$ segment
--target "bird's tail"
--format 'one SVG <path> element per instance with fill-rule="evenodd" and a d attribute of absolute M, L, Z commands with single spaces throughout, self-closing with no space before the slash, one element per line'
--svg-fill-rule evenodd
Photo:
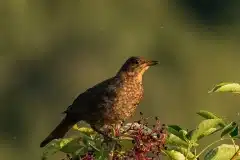
<path fill-rule="evenodd" d="M 77 123 L 76 121 L 66 116 L 56 128 L 50 133 L 48 137 L 43 140 L 40 145 L 40 147 L 44 147 L 45 146 L 50 142 L 55 139 L 56 139 L 64 137 L 64 136 L 68 131 L 68 130 L 72 128 L 75 123 Z"/>

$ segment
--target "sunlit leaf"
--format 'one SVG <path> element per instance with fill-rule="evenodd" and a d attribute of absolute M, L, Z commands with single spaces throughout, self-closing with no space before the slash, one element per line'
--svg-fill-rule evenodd
<path fill-rule="evenodd" d="M 178 146 L 188 147 L 188 143 L 177 136 L 173 134 L 169 134 L 169 135 L 166 142 L 168 143 L 166 144 L 170 144 Z"/>
<path fill-rule="evenodd" d="M 184 155 L 181 153 L 177 151 L 173 150 L 165 150 L 164 153 L 167 154 L 168 157 L 172 160 L 185 160 L 186 159 Z"/>
<path fill-rule="evenodd" d="M 215 85 L 212 90 L 209 91 L 209 93 L 216 92 L 229 92 L 236 93 L 240 93 L 240 84 L 236 83 L 221 83 L 216 85 Z"/>
<path fill-rule="evenodd" d="M 186 133 L 188 132 L 184 130 L 183 129 L 176 125 L 171 125 L 167 126 L 167 128 L 168 132 L 173 134 L 181 139 L 185 141 L 187 141 L 186 135 L 185 137 L 186 134 L 184 136 L 184 133 Z"/>
<path fill-rule="evenodd" d="M 204 160 L 230 160 L 236 152 L 238 150 L 239 146 L 235 145 L 237 146 L 231 145 L 223 144 L 207 152 L 204 158 Z M 240 157 L 236 157 L 235 160 L 237 160 L 237 158 L 240 158 Z"/>
<path fill-rule="evenodd" d="M 199 136 L 197 140 L 198 140 L 206 136 L 208 136 L 217 132 L 221 130 L 221 128 L 210 128 L 210 129 L 204 132 Z M 185 136 L 189 137 L 187 138 L 191 140 L 192 147 L 193 146 L 197 146 L 195 144 L 196 142 L 192 140 L 191 139 L 192 136 L 196 129 L 189 131 L 187 135 Z"/>
<path fill-rule="evenodd" d="M 220 130 L 221 129 L 215 128 L 210 128 L 210 129 L 204 132 L 203 133 L 198 139 L 200 139 L 206 136 L 212 135 L 213 134 Z"/>
<path fill-rule="evenodd" d="M 83 133 L 87 135 L 92 135 L 97 133 L 91 128 L 85 127 L 78 127 L 76 123 L 73 127 L 73 129 L 81 132 L 82 133 Z"/>
<path fill-rule="evenodd" d="M 183 130 L 180 126 L 176 125 L 168 125 L 168 127 L 173 129 L 179 132 L 181 130 Z"/>
<path fill-rule="evenodd" d="M 42 159 L 45 159 L 43 160 L 47 159 L 47 157 L 54 154 L 59 151 L 65 146 L 73 140 L 73 138 L 67 138 L 63 139 L 56 139 L 54 140 L 46 146 L 44 150 L 42 155 Z"/>
<path fill-rule="evenodd" d="M 201 111 L 197 112 L 197 114 L 206 119 L 219 119 L 219 117 L 212 113 L 208 111 L 204 110 L 199 110 Z M 226 125 L 224 121 L 222 121 L 222 123 L 218 124 L 222 127 L 224 127 Z"/>
<path fill-rule="evenodd" d="M 169 151 L 170 150 L 174 150 L 179 152 L 186 156 L 187 154 L 188 156 L 187 157 L 192 159 L 192 157 L 193 159 L 195 155 L 191 152 L 187 150 L 189 149 L 179 146 L 171 146 L 171 145 L 167 147 Z"/>
<path fill-rule="evenodd" d="M 202 110 L 201 110 L 198 112 L 196 113 L 204 118 L 209 119 L 213 119 L 220 118 L 218 117 L 212 113 L 208 111 Z"/>
<path fill-rule="evenodd" d="M 216 130 L 211 128 L 216 128 L 217 126 L 223 122 L 223 120 L 221 119 L 206 119 L 208 120 L 203 120 L 198 126 L 192 133 L 191 136 L 191 140 L 192 142 L 196 142 L 198 139 L 204 137 L 202 136 L 206 136 L 210 134 L 212 134 L 210 133 Z"/>
<path fill-rule="evenodd" d="M 81 151 L 83 147 L 84 148 L 87 148 L 90 144 L 93 141 L 89 141 L 91 140 L 88 136 L 84 135 L 85 136 L 80 136 L 71 138 L 57 139 L 54 140 L 46 146 L 42 156 L 42 159 L 46 159 L 49 156 L 54 154 L 59 151 L 66 153 L 76 154 L 76 153 Z"/>
<path fill-rule="evenodd" d="M 180 130 L 179 133 L 181 134 L 181 138 L 182 136 L 185 141 L 189 141 L 188 136 L 187 138 L 187 133 L 189 133 L 185 130 Z"/>
<path fill-rule="evenodd" d="M 221 132 L 221 137 L 226 136 L 224 135 L 230 134 L 234 131 L 237 126 L 237 123 L 236 122 L 232 122 L 230 123 L 226 126 L 224 127 L 222 133 Z"/>

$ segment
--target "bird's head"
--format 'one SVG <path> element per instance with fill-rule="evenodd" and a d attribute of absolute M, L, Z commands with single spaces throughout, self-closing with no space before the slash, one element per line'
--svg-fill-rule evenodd
<path fill-rule="evenodd" d="M 133 76 L 140 79 L 141 80 L 144 73 L 149 67 L 154 65 L 158 64 L 158 61 L 146 60 L 145 58 L 141 57 L 130 57 L 123 65 L 119 71 L 118 74 L 126 76 Z"/>

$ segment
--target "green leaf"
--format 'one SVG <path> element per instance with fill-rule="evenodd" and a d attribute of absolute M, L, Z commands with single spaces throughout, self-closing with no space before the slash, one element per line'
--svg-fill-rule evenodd
<path fill-rule="evenodd" d="M 179 132 L 181 130 L 183 130 L 180 126 L 176 125 L 168 125 L 168 127 L 173 129 Z"/>
<path fill-rule="evenodd" d="M 204 132 L 199 138 L 200 139 L 206 136 L 212 135 L 213 134 L 217 132 L 218 131 L 220 130 L 216 128 L 210 128 L 210 129 Z"/>
<path fill-rule="evenodd" d="M 91 135 L 95 135 L 96 133 L 92 128 L 84 127 L 78 127 L 76 123 L 72 128 L 75 130 L 79 131 L 84 134 L 90 136 Z"/>
<path fill-rule="evenodd" d="M 200 110 L 200 111 L 196 113 L 206 119 L 219 119 L 219 117 L 212 113 L 208 111 L 204 110 Z M 223 123 L 220 124 L 221 127 L 224 127 L 226 125 L 223 120 Z"/>
<path fill-rule="evenodd" d="M 77 138 L 70 141 L 70 142 L 66 144 L 62 147 L 61 147 L 60 151 L 64 152 L 65 153 L 74 153 L 81 148 L 85 146 L 80 145 L 79 140 L 82 138 Z"/>
<path fill-rule="evenodd" d="M 194 158 L 195 155 L 191 152 L 188 152 L 188 149 L 183 147 L 177 146 L 171 146 L 171 145 L 167 147 L 169 151 L 170 150 L 174 150 L 179 152 L 186 156 L 187 154 L 189 159 L 190 157 L 191 159 Z"/>
<path fill-rule="evenodd" d="M 96 160 L 107 160 L 108 158 L 108 153 L 105 151 L 101 152 L 96 152 L 95 155 Z"/>
<path fill-rule="evenodd" d="M 201 110 L 198 112 L 196 113 L 204 118 L 209 119 L 213 119 L 220 118 L 218 117 L 212 113 L 208 111 L 202 110 Z"/>
<path fill-rule="evenodd" d="M 181 153 L 177 151 L 173 150 L 165 150 L 164 153 L 167 154 L 168 157 L 172 160 L 185 160 L 186 159 L 184 155 Z"/>
<path fill-rule="evenodd" d="M 184 140 L 188 142 L 189 140 L 187 136 L 187 133 L 189 133 L 185 130 L 180 130 L 179 133 L 181 134 L 181 138 L 182 136 Z"/>
<path fill-rule="evenodd" d="M 191 140 L 192 142 L 196 142 L 198 139 L 208 135 L 215 131 L 216 130 L 211 128 L 216 128 L 217 126 L 223 122 L 223 120 L 218 118 L 219 119 L 212 119 L 204 120 L 200 123 L 196 129 L 196 130 L 193 131 L 191 135 Z"/>
<path fill-rule="evenodd" d="M 222 133 L 221 132 L 221 137 L 226 136 L 224 135 L 230 134 L 234 131 L 237 126 L 237 123 L 236 122 L 232 122 L 230 123 L 226 126 L 224 127 Z"/>
<path fill-rule="evenodd" d="M 72 138 L 67 138 L 63 139 L 56 139 L 54 140 L 46 146 L 44 152 L 43 150 L 42 159 L 46 160 L 44 159 L 47 159 L 47 157 L 54 154 L 60 150 L 66 145 L 72 141 L 74 139 Z"/>
<path fill-rule="evenodd" d="M 175 145 L 178 146 L 182 146 L 187 148 L 188 147 L 188 143 L 177 136 L 173 134 L 170 133 L 167 139 L 166 143 L 169 144 Z"/>
<path fill-rule="evenodd" d="M 236 152 L 238 150 L 239 146 L 235 145 L 237 146 L 231 145 L 223 144 L 207 152 L 204 158 L 204 160 L 230 160 Z M 238 158 L 240 158 L 239 156 Z"/>
<path fill-rule="evenodd" d="M 109 149 L 106 149 L 106 147 L 103 147 L 102 142 L 101 140 L 101 143 L 98 145 L 96 145 L 100 148 L 99 149 L 97 152 L 95 149 L 94 155 L 94 159 L 99 160 L 107 160 L 109 156 Z"/>
<path fill-rule="evenodd" d="M 185 141 L 187 141 L 186 134 L 185 135 L 183 134 L 188 132 L 185 130 L 184 130 L 178 126 L 176 125 L 170 125 L 168 126 L 167 127 L 168 132 L 173 134 L 181 139 Z"/>
<path fill-rule="evenodd" d="M 221 128 L 210 128 L 210 129 L 206 131 L 199 136 L 197 140 L 199 140 L 204 137 L 207 136 L 211 135 L 221 130 Z M 189 137 L 191 137 L 187 139 L 191 139 L 192 136 L 196 129 L 195 130 L 192 130 L 189 132 L 188 133 L 186 136 Z M 195 146 L 195 142 L 193 141 L 191 141 L 192 145 Z"/>
<path fill-rule="evenodd" d="M 238 134 L 239 131 L 237 130 L 239 129 L 238 125 L 237 125 L 234 130 L 230 133 L 230 136 L 236 138 L 234 137 L 238 136 L 239 132 Z"/>
<path fill-rule="evenodd" d="M 238 136 L 235 136 L 232 138 L 240 140 L 240 135 L 236 135 Z"/>
<path fill-rule="evenodd" d="M 87 151 L 83 149 L 86 148 L 91 145 L 90 144 L 91 142 L 93 143 L 92 139 L 86 135 L 85 134 L 81 134 L 81 136 L 71 138 L 57 139 L 54 140 L 46 146 L 42 156 L 42 159 L 47 159 L 47 157 L 54 154 L 59 151 L 66 153 L 77 154 L 79 154 L 81 150 L 81 152 L 85 151 Z"/>
<path fill-rule="evenodd" d="M 216 92 L 229 92 L 236 93 L 240 93 L 240 84 L 236 83 L 221 83 L 216 85 L 215 85 L 212 90 L 209 91 L 209 93 Z"/>

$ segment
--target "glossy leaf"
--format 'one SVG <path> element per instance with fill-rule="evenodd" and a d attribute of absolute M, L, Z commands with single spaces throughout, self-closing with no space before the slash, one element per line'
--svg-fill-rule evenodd
<path fill-rule="evenodd" d="M 186 136 L 183 136 L 185 135 L 183 134 L 188 132 L 179 127 L 174 125 L 171 125 L 167 127 L 168 132 L 173 134 L 181 139 L 185 141 L 187 141 L 186 138 Z"/>
<path fill-rule="evenodd" d="M 235 136 L 232 138 L 240 140 L 240 135 L 236 135 L 238 136 Z"/>
<path fill-rule="evenodd" d="M 213 119 L 220 118 L 218 117 L 212 113 L 208 111 L 202 110 L 201 110 L 198 112 L 196 113 L 204 118 L 209 119 Z"/>
<path fill-rule="evenodd" d="M 234 131 L 237 126 L 237 123 L 236 122 L 232 122 L 230 123 L 226 126 L 224 127 L 222 133 L 221 132 L 221 137 L 226 136 L 224 135 L 230 134 Z"/>
<path fill-rule="evenodd" d="M 84 127 L 78 127 L 76 123 L 72 128 L 75 130 L 76 130 L 86 135 L 90 136 L 91 135 L 95 135 L 96 133 L 92 128 Z"/>
<path fill-rule="evenodd" d="M 209 91 L 209 93 L 216 92 L 227 92 L 238 93 L 239 95 L 240 91 L 240 84 L 236 83 L 222 83 L 215 85 L 212 90 Z"/>
<path fill-rule="evenodd" d="M 199 110 L 201 111 L 197 112 L 197 114 L 206 119 L 219 119 L 219 117 L 212 113 L 208 111 L 204 110 Z M 221 123 L 220 122 L 220 126 L 223 127 L 226 125 L 224 121 Z"/>
<path fill-rule="evenodd" d="M 188 147 L 188 143 L 177 136 L 173 134 L 169 134 L 168 138 L 167 139 L 167 144 L 170 144 L 178 146 L 182 146 L 187 148 Z"/>
<path fill-rule="evenodd" d="M 47 157 L 54 154 L 59 151 L 65 146 L 73 140 L 73 138 L 66 138 L 64 139 L 56 139 L 54 140 L 46 146 L 43 152 L 42 156 L 42 160 L 48 159 L 47 158 Z"/>
<path fill-rule="evenodd" d="M 173 150 L 168 150 L 164 151 L 171 160 L 186 160 L 185 156 L 181 153 L 177 151 Z"/>
<path fill-rule="evenodd" d="M 184 130 L 180 130 L 179 133 L 181 134 L 181 138 L 182 136 L 185 141 L 189 141 L 188 136 L 187 138 L 187 134 L 188 132 Z"/>
<path fill-rule="evenodd" d="M 196 130 L 193 131 L 191 135 L 191 140 L 192 142 L 196 142 L 198 139 L 204 137 L 202 136 L 206 136 L 209 135 L 209 131 L 210 133 L 214 130 L 216 130 L 211 128 L 216 128 L 217 126 L 223 122 L 223 120 L 221 119 L 207 119 L 209 120 L 204 120 L 200 123 L 196 129 Z"/>
<path fill-rule="evenodd" d="M 235 138 L 235 137 L 239 135 L 239 126 L 237 125 L 234 130 L 230 133 L 230 136 Z"/>
<path fill-rule="evenodd" d="M 188 152 L 188 149 L 183 147 L 177 146 L 168 146 L 168 150 L 174 150 L 179 152 L 186 156 L 187 154 L 189 159 L 190 157 L 191 159 L 194 158 L 195 155 L 191 152 Z"/>
<path fill-rule="evenodd" d="M 235 145 L 237 146 L 231 145 L 223 144 L 207 152 L 204 158 L 204 160 L 230 160 L 236 152 L 238 150 L 239 146 Z M 240 157 L 236 157 L 236 158 L 240 158 Z"/>
<path fill-rule="evenodd" d="M 183 130 L 180 126 L 176 125 L 168 125 L 168 127 L 173 129 L 179 132 L 181 130 Z"/>
<path fill-rule="evenodd" d="M 210 128 L 210 129 L 204 132 L 198 139 L 200 139 L 206 136 L 212 135 L 213 134 L 220 130 L 221 129 L 214 128 Z"/>
<path fill-rule="evenodd" d="M 64 152 L 65 153 L 74 153 L 78 150 L 84 146 L 79 143 L 79 141 L 83 138 L 77 137 L 79 138 L 76 138 L 72 140 L 61 148 L 60 151 Z"/>

